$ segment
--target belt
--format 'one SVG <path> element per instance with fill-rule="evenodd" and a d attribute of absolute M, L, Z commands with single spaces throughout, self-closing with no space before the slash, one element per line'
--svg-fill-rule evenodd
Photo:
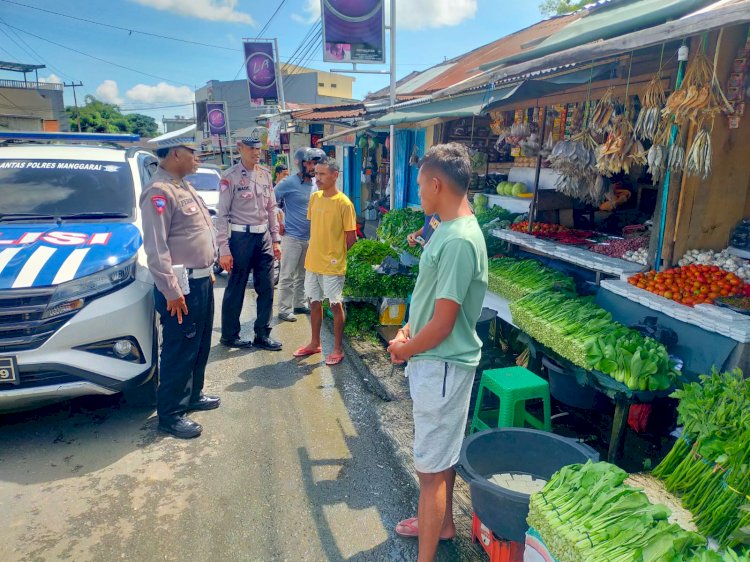
<path fill-rule="evenodd" d="M 261 225 L 253 226 L 255 225 L 250 225 L 230 224 L 231 231 L 238 232 L 261 234 L 265 233 L 268 229 L 267 225 Z"/>
<path fill-rule="evenodd" d="M 189 279 L 201 279 L 206 278 L 211 276 L 212 272 L 212 267 L 208 267 L 206 268 L 187 268 L 188 276 Z"/>

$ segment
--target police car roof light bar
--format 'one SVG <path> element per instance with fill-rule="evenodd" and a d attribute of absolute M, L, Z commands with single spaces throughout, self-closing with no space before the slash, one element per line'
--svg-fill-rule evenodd
<path fill-rule="evenodd" d="M 48 132 L 20 131 L 0 131 L 0 140 L 5 139 L 39 141 L 80 141 L 103 142 L 138 142 L 141 136 L 137 134 L 113 134 L 91 133 Z"/>

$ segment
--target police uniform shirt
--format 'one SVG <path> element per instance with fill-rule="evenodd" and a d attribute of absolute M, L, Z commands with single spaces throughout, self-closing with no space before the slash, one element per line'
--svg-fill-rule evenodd
<path fill-rule="evenodd" d="M 267 225 L 273 242 L 280 242 L 279 229 L 277 214 L 277 205 L 273 189 L 271 174 L 269 170 L 261 166 L 256 166 L 254 171 L 248 171 L 241 162 L 227 170 L 223 175 L 220 185 L 219 202 L 217 208 L 218 222 L 217 226 L 218 234 L 218 243 L 220 256 L 232 255 L 229 248 L 229 223 L 241 225 L 259 226 Z"/>
<path fill-rule="evenodd" d="M 174 177 L 160 166 L 141 196 L 140 200 L 144 237 L 144 248 L 146 252 L 148 266 L 157 287 L 168 300 L 174 300 L 182 296 L 178 280 L 172 269 L 172 265 L 182 265 L 187 268 L 202 269 L 211 266 L 215 260 L 217 248 L 216 240 L 208 208 L 189 183 Z"/>

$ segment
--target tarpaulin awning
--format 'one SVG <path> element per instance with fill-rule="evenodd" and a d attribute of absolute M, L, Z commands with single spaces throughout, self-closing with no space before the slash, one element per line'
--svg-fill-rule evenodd
<path fill-rule="evenodd" d="M 482 109 L 488 98 L 487 92 L 483 91 L 474 94 L 435 101 L 422 104 L 399 108 L 382 116 L 374 121 L 373 125 L 379 127 L 424 121 L 439 118 L 456 118 L 476 116 L 480 115 Z"/>

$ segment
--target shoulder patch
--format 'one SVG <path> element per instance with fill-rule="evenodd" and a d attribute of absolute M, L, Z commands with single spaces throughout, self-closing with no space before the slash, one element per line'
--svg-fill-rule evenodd
<path fill-rule="evenodd" d="M 150 198 L 157 214 L 162 215 L 164 214 L 167 203 L 166 197 L 162 195 L 155 195 Z"/>
<path fill-rule="evenodd" d="M 220 192 L 224 192 L 226 190 L 230 187 L 230 181 L 226 178 L 222 178 L 220 182 Z"/>

